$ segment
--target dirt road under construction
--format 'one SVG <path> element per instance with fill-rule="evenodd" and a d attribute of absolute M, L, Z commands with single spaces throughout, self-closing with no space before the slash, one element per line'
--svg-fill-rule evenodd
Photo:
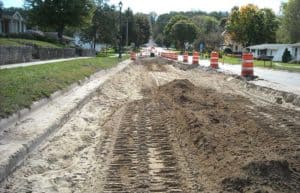
<path fill-rule="evenodd" d="M 103 84 L 96 95 L 76 113 L 54 134 L 26 159 L 23 165 L 1 184 L 0 192 L 16 192 L 20 193 L 39 192 L 105 192 L 109 193 L 126 192 L 138 193 L 159 192 L 177 193 L 210 192 L 280 193 L 295 193 L 300 191 L 300 113 L 296 106 L 289 104 L 274 96 L 274 92 L 256 87 L 249 88 L 243 80 L 209 70 L 199 68 L 183 70 L 159 59 L 146 59 L 132 64 Z"/>

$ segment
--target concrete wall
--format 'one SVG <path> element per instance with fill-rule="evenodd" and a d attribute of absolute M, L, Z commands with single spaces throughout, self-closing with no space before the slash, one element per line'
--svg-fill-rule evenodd
<path fill-rule="evenodd" d="M 29 62 L 33 59 L 48 60 L 52 59 L 67 58 L 79 56 L 83 57 L 85 56 L 89 56 L 93 57 L 96 54 L 94 50 L 86 49 L 64 48 L 42 48 L 27 46 L 22 47 L 8 46 L 0 46 L 0 65 L 9 64 L 20 63 Z"/>
<path fill-rule="evenodd" d="M 91 49 L 84 49 L 78 48 L 80 49 L 76 49 L 76 55 L 82 57 L 90 57 L 88 56 L 92 57 L 96 55 L 96 51 Z"/>
<path fill-rule="evenodd" d="M 54 59 L 63 58 L 67 58 L 74 57 L 76 56 L 74 48 L 38 48 L 37 59 L 44 60 Z"/>
<path fill-rule="evenodd" d="M 28 46 L 21 47 L 7 46 L 0 46 L 0 65 L 6 64 L 21 63 L 26 62 L 30 62 L 32 59 L 32 48 Z"/>

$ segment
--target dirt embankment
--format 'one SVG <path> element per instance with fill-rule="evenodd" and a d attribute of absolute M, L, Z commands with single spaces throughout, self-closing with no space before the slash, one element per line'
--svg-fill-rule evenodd
<path fill-rule="evenodd" d="M 152 98 L 159 101 L 158 103 L 163 103 L 166 107 L 162 114 L 167 119 L 172 119 L 172 136 L 175 143 L 180 143 L 180 148 L 186 157 L 188 162 L 196 173 L 195 177 L 203 187 L 204 192 L 220 192 L 218 191 L 237 192 L 298 192 L 300 188 L 299 134 L 300 123 L 299 114 L 291 110 L 283 109 L 275 106 L 263 107 L 258 107 L 253 104 L 247 99 L 240 96 L 219 93 L 211 89 L 194 86 L 189 80 L 176 80 L 152 91 Z M 269 114 L 274 114 L 273 120 L 267 116 Z M 266 114 L 266 117 L 261 114 Z"/>

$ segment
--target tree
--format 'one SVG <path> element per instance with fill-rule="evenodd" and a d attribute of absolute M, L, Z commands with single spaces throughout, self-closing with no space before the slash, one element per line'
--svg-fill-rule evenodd
<path fill-rule="evenodd" d="M 116 13 L 114 6 L 109 6 L 106 2 L 102 1 L 98 1 L 97 6 L 92 19 L 91 25 L 90 25 L 81 32 L 81 39 L 85 42 L 89 42 L 93 44 L 93 48 L 95 49 L 97 43 L 114 44 L 116 43 L 118 32 L 117 28 Z"/>
<path fill-rule="evenodd" d="M 300 41 L 300 16 L 299 12 L 300 8 L 300 0 L 290 0 L 286 3 L 288 4 L 283 4 L 282 9 L 283 7 L 283 27 L 285 28 L 286 36 L 288 36 L 288 40 L 293 43 L 298 42 Z"/>
<path fill-rule="evenodd" d="M 175 23 L 172 27 L 171 31 L 171 35 L 177 43 L 177 47 L 179 47 L 183 49 L 185 48 L 185 43 L 192 43 L 195 39 L 197 35 L 198 31 L 197 26 L 193 23 L 191 21 L 185 20 L 179 20 L 179 21 Z"/>
<path fill-rule="evenodd" d="M 181 20 L 187 20 L 189 19 L 185 16 L 181 15 L 176 15 L 172 17 L 164 28 L 164 32 L 165 36 L 172 36 L 171 31 L 172 33 L 172 28 L 174 24 Z"/>
<path fill-rule="evenodd" d="M 131 44 L 136 42 L 136 26 L 135 17 L 132 10 L 129 7 L 125 12 L 123 16 L 122 17 L 124 21 L 123 24 L 123 31 L 122 29 L 123 35 L 123 45 L 125 45 L 127 46 Z M 128 28 L 128 42 L 126 42 L 127 34 L 127 26 Z M 128 43 L 128 45 L 125 44 Z"/>
<path fill-rule="evenodd" d="M 270 42 L 276 42 L 276 31 L 278 27 L 278 22 L 274 13 L 269 9 L 260 9 L 259 10 L 257 6 L 250 4 L 247 5 L 240 8 L 236 7 L 233 8 L 227 22 L 226 29 L 231 36 L 233 40 L 234 40 L 246 46 L 263 43 Z"/>
<path fill-rule="evenodd" d="M 135 41 L 135 45 L 138 47 L 143 44 L 147 43 L 149 41 L 150 33 L 151 35 L 150 29 L 150 25 L 148 17 L 146 14 L 138 13 L 134 16 L 135 22 L 135 34 L 136 38 Z"/>
<path fill-rule="evenodd" d="M 160 45 L 164 45 L 168 47 L 175 41 L 170 38 L 171 29 L 170 26 L 174 25 L 178 21 L 182 19 L 186 19 L 191 18 L 192 22 L 195 23 L 199 30 L 197 39 L 204 38 L 208 34 L 213 33 L 212 37 L 221 37 L 221 34 L 224 30 L 224 28 L 228 14 L 227 12 L 214 12 L 208 13 L 201 11 L 189 11 L 187 12 L 171 12 L 167 14 L 163 14 L 158 16 L 153 26 L 153 37 L 156 42 Z"/>
<path fill-rule="evenodd" d="M 0 0 L 0 17 L 1 17 L 3 9 L 3 2 Z"/>
<path fill-rule="evenodd" d="M 221 21 L 218 21 L 215 17 L 202 15 L 203 16 L 196 16 L 192 18 L 192 21 L 198 26 L 199 30 L 199 34 L 197 38 L 194 43 L 196 49 L 199 49 L 200 42 L 205 44 L 205 49 L 210 51 L 213 50 L 218 49 L 222 41 L 222 37 L 221 34 L 224 30 L 221 26 Z"/>
<path fill-rule="evenodd" d="M 66 27 L 82 27 L 86 25 L 91 22 L 92 17 L 94 10 L 94 0 L 36 0 L 25 0 L 26 9 L 30 9 L 29 18 L 33 24 L 37 25 L 41 27 L 50 27 L 56 30 L 58 34 L 58 38 L 62 41 L 63 32 Z"/>

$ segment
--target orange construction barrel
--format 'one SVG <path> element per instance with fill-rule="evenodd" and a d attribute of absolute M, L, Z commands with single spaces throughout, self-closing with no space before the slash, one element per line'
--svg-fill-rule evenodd
<path fill-rule="evenodd" d="M 175 53 L 173 55 L 173 60 L 177 61 L 178 59 L 178 55 L 179 54 Z"/>
<path fill-rule="evenodd" d="M 183 56 L 183 62 L 188 62 L 188 53 L 186 51 Z"/>
<path fill-rule="evenodd" d="M 253 67 L 254 67 L 253 62 L 253 54 L 251 53 L 243 53 L 242 58 L 242 68 L 241 75 L 245 77 L 250 76 L 254 76 L 254 72 Z"/>
<path fill-rule="evenodd" d="M 219 57 L 217 52 L 213 51 L 212 53 L 211 51 L 210 63 L 210 67 L 216 69 L 218 68 L 218 57 Z"/>
<path fill-rule="evenodd" d="M 192 64 L 199 64 L 199 53 L 197 52 L 193 52 L 193 55 Z"/>
<path fill-rule="evenodd" d="M 136 53 L 135 52 L 131 52 L 130 57 L 131 55 L 131 60 L 136 60 Z"/>

